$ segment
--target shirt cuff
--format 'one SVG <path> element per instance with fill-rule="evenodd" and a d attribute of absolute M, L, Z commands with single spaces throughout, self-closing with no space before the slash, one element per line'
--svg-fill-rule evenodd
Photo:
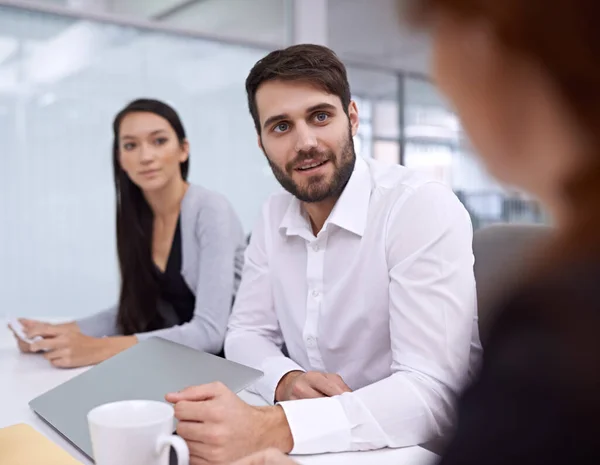
<path fill-rule="evenodd" d="M 283 356 L 273 357 L 265 360 L 260 368 L 264 375 L 254 386 L 254 390 L 272 405 L 275 401 L 275 391 L 281 379 L 288 373 L 292 371 L 300 371 L 304 372 L 305 370 L 292 360 Z"/>
<path fill-rule="evenodd" d="M 289 453 L 300 455 L 350 451 L 352 442 L 351 427 L 341 403 L 336 397 L 321 398 L 290 401 L 278 403 L 284 410 L 292 435 L 294 443 L 293 450 Z"/>

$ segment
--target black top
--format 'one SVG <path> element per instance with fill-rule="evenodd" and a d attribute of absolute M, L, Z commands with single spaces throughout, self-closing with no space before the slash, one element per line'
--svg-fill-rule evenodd
<path fill-rule="evenodd" d="M 465 393 L 459 405 L 459 419 L 454 438 L 441 461 L 441 465 L 566 465 L 600 464 L 600 285 L 600 260 L 586 263 L 569 264 L 525 287 L 506 303 L 492 331 L 485 353 L 482 370 L 477 380 Z"/>
<path fill-rule="evenodd" d="M 192 318 L 194 314 L 195 302 L 195 297 L 181 275 L 182 257 L 181 221 L 179 217 L 176 227 L 172 244 L 165 271 L 161 272 L 156 266 L 155 268 L 160 291 L 159 298 L 159 312 L 163 319 L 163 327 L 169 327 L 189 322 Z"/>

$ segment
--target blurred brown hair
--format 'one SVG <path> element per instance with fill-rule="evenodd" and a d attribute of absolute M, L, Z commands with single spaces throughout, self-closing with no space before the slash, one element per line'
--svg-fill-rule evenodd
<path fill-rule="evenodd" d="M 300 44 L 272 52 L 257 62 L 250 72 L 246 80 L 246 88 L 249 108 L 258 134 L 261 133 L 259 116 L 256 101 L 256 94 L 258 89 L 264 82 L 273 80 L 292 81 L 300 81 L 309 83 L 330 94 L 338 96 L 341 100 L 343 109 L 347 114 L 351 98 L 351 94 L 345 66 L 331 49 L 323 46 L 310 44 Z"/>
<path fill-rule="evenodd" d="M 562 231 L 550 254 L 555 258 L 580 258 L 584 253 L 600 253 L 600 25 L 600 0 L 399 0 L 398 4 L 411 23 L 420 27 L 426 27 L 434 23 L 438 15 L 449 15 L 459 21 L 481 20 L 486 22 L 507 52 L 538 65 L 546 73 L 560 93 L 563 103 L 579 126 L 583 135 L 591 141 L 590 161 L 587 169 L 569 182 L 564 188 L 565 197 L 573 214 L 574 221 L 568 231 Z"/>

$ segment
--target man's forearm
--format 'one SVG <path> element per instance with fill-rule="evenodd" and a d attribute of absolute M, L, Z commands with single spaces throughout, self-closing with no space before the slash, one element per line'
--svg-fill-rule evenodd
<path fill-rule="evenodd" d="M 257 407 L 262 415 L 262 423 L 259 431 L 263 434 L 259 435 L 261 443 L 259 449 L 268 448 L 275 448 L 287 454 L 293 449 L 294 443 L 290 427 L 287 420 L 284 410 L 279 406 L 274 406 L 270 407 Z"/>

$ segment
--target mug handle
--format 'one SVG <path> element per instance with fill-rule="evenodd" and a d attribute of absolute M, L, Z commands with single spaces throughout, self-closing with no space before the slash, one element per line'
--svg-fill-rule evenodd
<path fill-rule="evenodd" d="M 163 436 L 159 438 L 157 444 L 156 451 L 159 455 L 166 446 L 170 446 L 174 448 L 177 456 L 177 461 L 178 465 L 189 465 L 189 450 L 187 445 L 184 439 L 178 436 L 172 435 L 168 436 Z"/>

